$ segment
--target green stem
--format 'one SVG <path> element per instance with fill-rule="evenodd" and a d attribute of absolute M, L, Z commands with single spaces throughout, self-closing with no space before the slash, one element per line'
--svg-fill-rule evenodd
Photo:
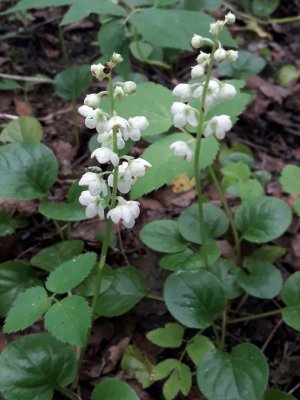
<path fill-rule="evenodd" d="M 71 227 L 72 229 L 71 225 L 71 222 L 67 222 L 67 239 L 70 240 L 71 240 Z"/>
<path fill-rule="evenodd" d="M 219 349 L 222 349 L 220 336 L 219 335 L 216 325 L 213 322 L 212 327 L 213 331 L 216 338 L 217 345 Z"/>
<path fill-rule="evenodd" d="M 262 318 L 271 316 L 276 315 L 282 312 L 282 309 L 277 309 L 279 310 L 274 310 L 267 312 L 249 316 L 236 319 L 232 319 L 227 322 L 227 324 L 234 324 L 242 322 L 254 320 Z"/>
<path fill-rule="evenodd" d="M 61 49 L 63 56 L 63 61 L 66 65 L 68 62 L 68 54 L 67 50 L 66 41 L 65 42 L 63 31 L 60 24 L 60 20 L 58 23 L 58 30 L 59 38 Z"/>
<path fill-rule="evenodd" d="M 223 350 L 225 345 L 226 334 L 227 318 L 227 311 L 226 309 L 223 313 L 222 320 L 222 331 L 221 335 L 220 346 L 221 350 Z"/>
<path fill-rule="evenodd" d="M 198 209 L 200 230 L 201 242 L 203 246 L 203 250 L 205 266 L 208 270 L 209 266 L 208 257 L 206 243 L 206 236 L 204 222 L 204 216 L 202 196 L 201 178 L 200 169 L 200 161 L 201 141 L 203 133 L 204 128 L 205 114 L 205 104 L 208 87 L 211 76 L 214 59 L 214 54 L 216 50 L 218 41 L 218 37 L 216 37 L 213 44 L 211 56 L 207 72 L 206 80 L 204 85 L 198 119 L 198 123 L 196 139 L 195 155 L 194 168 L 195 182 L 198 200 Z"/>
<path fill-rule="evenodd" d="M 56 390 L 61 393 L 69 399 L 72 400 L 81 400 L 78 396 L 69 389 L 67 388 L 57 387 Z"/>
<path fill-rule="evenodd" d="M 57 233 L 63 242 L 65 239 L 65 238 L 62 230 L 58 222 L 59 221 L 53 220 L 53 222 L 55 226 Z"/>
<path fill-rule="evenodd" d="M 159 301 L 160 302 L 164 302 L 164 299 L 162 297 L 154 295 L 149 294 L 148 296 L 147 294 L 147 298 L 151 300 Z"/>
<path fill-rule="evenodd" d="M 237 254 L 239 260 L 240 258 L 240 242 L 241 242 L 234 220 L 233 215 L 227 201 L 223 191 L 216 176 L 212 167 L 210 165 L 209 169 L 213 182 L 217 190 L 220 199 L 223 205 L 226 214 L 230 224 L 234 238 L 235 243 L 235 247 Z"/>
<path fill-rule="evenodd" d="M 80 144 L 79 137 L 79 133 L 76 118 L 77 112 L 75 99 L 74 101 L 73 99 L 72 104 L 72 112 L 73 130 L 73 136 L 76 149 L 78 149 Z"/>

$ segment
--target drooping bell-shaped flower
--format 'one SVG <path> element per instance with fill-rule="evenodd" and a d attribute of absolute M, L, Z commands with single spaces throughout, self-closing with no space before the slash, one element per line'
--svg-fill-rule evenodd
<path fill-rule="evenodd" d="M 182 102 L 186 102 L 192 99 L 192 90 L 191 85 L 182 83 L 180 84 L 179 84 L 174 88 L 172 93 L 174 96 L 178 96 Z"/>
<path fill-rule="evenodd" d="M 88 218 L 92 218 L 98 215 L 100 219 L 104 219 L 104 201 L 99 195 L 95 196 L 91 195 L 92 194 L 88 191 L 83 191 L 80 196 L 79 199 L 80 204 L 87 207 L 86 208 L 86 217 Z"/>
<path fill-rule="evenodd" d="M 107 186 L 101 174 L 97 173 L 90 172 L 86 172 L 81 178 L 78 184 L 81 186 L 88 186 L 88 189 L 92 196 L 103 195 L 103 197 L 106 197 L 108 193 Z"/>
<path fill-rule="evenodd" d="M 136 177 L 143 177 L 145 174 L 148 168 L 152 167 L 152 165 L 147 161 L 141 158 L 136 158 L 138 159 L 131 158 L 133 159 L 129 159 L 128 163 L 128 167 L 133 175 Z"/>
<path fill-rule="evenodd" d="M 193 155 L 193 151 L 192 150 L 184 141 L 181 140 L 173 142 L 170 146 L 170 148 L 174 153 L 175 155 L 185 160 L 190 161 L 191 161 Z"/>
<path fill-rule="evenodd" d="M 141 136 L 141 131 L 146 129 L 149 125 L 149 123 L 146 117 L 142 116 L 135 116 L 137 117 L 130 118 L 128 119 L 128 123 L 126 127 L 123 130 L 123 135 L 125 142 L 129 139 L 136 141 L 140 140 Z"/>
<path fill-rule="evenodd" d="M 226 115 L 219 115 L 221 116 L 216 116 L 211 119 L 206 125 L 204 129 L 204 136 L 207 137 L 213 135 L 218 139 L 221 140 L 225 138 L 225 135 L 227 131 L 231 130 L 232 126 L 232 123 L 230 117 Z"/>
<path fill-rule="evenodd" d="M 119 191 L 124 194 L 128 193 L 131 189 L 132 185 L 136 182 L 136 178 L 128 167 L 128 162 L 124 161 L 121 165 L 118 166 L 118 184 L 117 186 Z M 109 175 L 108 180 L 108 186 L 113 187 L 114 178 L 114 174 L 113 173 Z"/>
<path fill-rule="evenodd" d="M 171 107 L 171 112 L 173 115 L 173 122 L 175 127 L 179 128 L 183 128 L 186 124 L 190 124 L 192 126 L 196 127 L 198 123 L 196 116 L 196 112 L 197 110 L 192 107 L 191 106 L 184 103 L 178 102 L 174 102 Z"/>
<path fill-rule="evenodd" d="M 226 83 L 224 84 L 221 83 L 220 85 L 220 89 L 218 95 L 219 100 L 229 100 L 235 97 L 236 93 L 236 90 L 234 86 Z"/>
<path fill-rule="evenodd" d="M 124 226 L 128 228 L 132 228 L 134 226 L 136 218 L 138 217 L 140 213 L 139 204 L 137 201 L 127 201 L 121 197 L 118 197 L 118 200 L 119 204 L 114 208 L 108 212 L 107 217 L 112 219 L 111 220 L 116 224 L 117 224 L 121 222 Z"/>
<path fill-rule="evenodd" d="M 112 163 L 115 167 L 117 166 L 119 162 L 119 158 L 117 154 L 115 153 L 110 149 L 105 147 L 101 147 L 93 151 L 91 155 L 91 158 L 95 157 L 100 164 Z"/>
<path fill-rule="evenodd" d="M 102 146 L 110 149 L 113 150 L 114 141 L 114 137 L 113 130 L 109 131 L 98 135 L 97 140 Z M 125 147 L 125 143 L 123 139 L 122 135 L 120 131 L 116 132 L 117 146 L 118 149 L 122 149 Z"/>

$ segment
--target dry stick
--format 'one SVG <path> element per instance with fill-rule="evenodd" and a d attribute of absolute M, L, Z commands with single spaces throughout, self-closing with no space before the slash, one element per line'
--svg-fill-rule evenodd
<path fill-rule="evenodd" d="M 268 337 L 261 349 L 262 352 L 266 352 L 265 351 L 270 342 L 273 338 L 276 332 L 279 328 L 283 322 L 283 320 L 280 320 L 275 326 Z"/>
<path fill-rule="evenodd" d="M 23 81 L 27 82 L 31 82 L 48 83 L 52 83 L 53 81 L 53 80 L 49 78 L 37 77 L 33 77 L 14 75 L 10 74 L 0 73 L 0 78 L 15 80 Z"/>

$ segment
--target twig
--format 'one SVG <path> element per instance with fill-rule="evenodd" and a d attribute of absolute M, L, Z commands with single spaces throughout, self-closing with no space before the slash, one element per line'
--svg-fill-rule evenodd
<path fill-rule="evenodd" d="M 10 119 L 14 120 L 19 118 L 19 116 L 10 114 L 0 113 L 0 118 L 9 119 Z"/>
<path fill-rule="evenodd" d="M 268 337 L 261 349 L 262 352 L 266 352 L 265 351 L 270 342 L 273 338 L 276 332 L 279 328 L 281 325 L 283 321 L 284 320 L 280 320 L 275 326 Z"/>
<path fill-rule="evenodd" d="M 37 77 L 33 77 L 14 75 L 10 74 L 0 73 L 0 78 L 15 80 L 20 81 L 31 82 L 48 83 L 52 83 L 53 81 L 53 80 L 49 78 Z"/>
<path fill-rule="evenodd" d="M 119 241 L 120 249 L 122 255 L 127 265 L 129 266 L 130 264 L 126 254 L 123 246 L 123 242 L 120 230 L 120 226 L 118 224 L 117 231 Z"/>

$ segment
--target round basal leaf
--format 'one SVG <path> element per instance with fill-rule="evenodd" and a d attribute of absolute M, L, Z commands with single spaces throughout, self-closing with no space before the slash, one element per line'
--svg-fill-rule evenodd
<path fill-rule="evenodd" d="M 215 348 L 215 347 L 212 341 L 207 337 L 200 334 L 196 334 L 189 342 L 186 348 L 188 354 L 191 359 L 194 363 L 194 364 L 198 366 L 200 361 L 205 354 L 209 351 Z"/>
<path fill-rule="evenodd" d="M 293 81 L 295 81 L 299 78 L 300 74 L 299 70 L 295 65 L 291 64 L 286 64 L 288 65 L 283 65 L 279 70 L 276 77 L 276 82 L 281 86 L 286 86 L 290 85 Z"/>
<path fill-rule="evenodd" d="M 19 330 L 22 330 L 31 325 L 38 320 L 49 307 L 51 305 L 51 301 L 46 292 L 44 288 L 40 287 L 28 288 L 24 293 L 20 293 L 14 302 L 11 309 L 10 309 L 6 318 L 4 328 L 4 332 L 7 333 L 15 332 Z"/>
<path fill-rule="evenodd" d="M 171 254 L 164 256 L 160 259 L 159 264 L 162 269 L 170 270 L 171 271 L 175 271 L 181 269 L 185 269 L 185 264 L 186 262 L 193 253 L 193 251 L 188 248 L 186 248 L 186 249 L 179 253 Z"/>
<path fill-rule="evenodd" d="M 258 57 L 247 51 L 239 51 L 239 55 L 238 60 L 234 63 L 229 63 L 226 61 L 222 62 L 219 67 L 221 74 L 228 77 L 232 77 L 236 79 L 247 79 L 258 74 L 258 73 L 262 71 L 266 64 L 266 62 L 262 57 Z"/>
<path fill-rule="evenodd" d="M 265 261 L 271 263 L 275 262 L 278 258 L 280 258 L 286 253 L 286 249 L 280 246 L 264 245 L 253 251 L 247 258 L 254 261 Z"/>
<path fill-rule="evenodd" d="M 158 346 L 168 348 L 177 348 L 181 346 L 184 334 L 184 328 L 180 325 L 176 323 L 168 323 L 162 328 L 158 328 L 151 331 L 147 333 L 146 338 Z"/>
<path fill-rule="evenodd" d="M 220 257 L 221 253 L 220 249 L 215 240 L 209 239 L 208 239 L 205 246 L 203 244 L 200 248 L 198 252 L 196 252 L 189 257 L 186 261 L 185 265 L 183 269 L 193 269 L 202 268 L 206 265 L 204 249 L 206 248 L 206 252 L 208 259 L 208 264 L 211 265 Z"/>
<path fill-rule="evenodd" d="M 268 364 L 262 352 L 255 346 L 251 344 L 242 344 L 233 348 L 232 354 L 227 354 L 217 350 L 212 350 L 206 353 L 202 358 L 198 367 L 197 375 L 197 379 L 200 390 L 205 395 L 208 400 L 261 400 L 268 381 Z"/>
<path fill-rule="evenodd" d="M 263 261 L 253 261 L 248 264 L 248 270 L 247 272 L 239 268 L 235 270 L 236 279 L 241 288 L 247 293 L 254 297 L 265 299 L 269 299 L 273 298 L 279 294 L 283 283 L 281 274 L 279 270 L 271 264 L 267 262 Z"/>
<path fill-rule="evenodd" d="M 38 267 L 49 272 L 53 271 L 56 268 L 64 262 L 69 260 L 74 257 L 82 253 L 84 246 L 84 242 L 80 240 L 68 240 L 57 243 L 39 251 L 30 261 L 31 265 Z"/>
<path fill-rule="evenodd" d="M 101 295 L 96 307 L 96 314 L 99 316 L 112 317 L 121 315 L 127 312 L 132 308 L 143 298 L 148 294 L 147 285 L 145 279 L 139 271 L 130 266 L 117 269 L 114 274 L 114 280 L 108 289 Z"/>
<path fill-rule="evenodd" d="M 300 199 L 297 199 L 294 204 L 294 209 L 297 215 L 300 217 Z"/>
<path fill-rule="evenodd" d="M 281 175 L 280 182 L 284 191 L 291 194 L 300 194 L 300 167 L 293 165 L 286 165 L 283 170 Z"/>
<path fill-rule="evenodd" d="M 181 236 L 179 232 L 179 227 L 177 221 L 169 220 L 160 220 L 151 222 L 144 226 L 140 233 L 140 238 L 144 244 L 154 250 L 165 253 L 176 253 L 182 251 L 187 247 L 187 243 Z"/>
<path fill-rule="evenodd" d="M 13 216 L 3 211 L 0 211 L 0 237 L 1 237 L 13 234 L 18 228 L 23 228 L 27 226 L 28 224 L 28 220 L 19 216 Z"/>
<path fill-rule="evenodd" d="M 224 212 L 219 208 L 211 204 L 203 204 L 204 218 L 204 222 L 205 230 L 207 238 L 213 239 L 221 236 L 227 231 L 228 227 L 228 221 L 226 216 Z M 193 204 L 193 205 L 184 210 L 180 216 L 178 220 L 179 226 L 179 232 L 185 239 L 194 243 L 201 244 L 200 228 L 198 216 L 198 204 Z"/>
<path fill-rule="evenodd" d="M 9 261 L 4 263 L 0 264 L 0 315 L 5 316 L 9 310 L 12 304 L 17 297 L 19 293 L 23 292 L 26 289 L 33 286 L 40 285 L 41 283 L 37 278 L 37 276 L 33 268 L 32 268 L 25 263 L 20 261 Z"/>
<path fill-rule="evenodd" d="M 49 334 L 43 333 L 32 334 L 21 337 L 7 345 L 2 352 L 0 356 L 0 390 L 6 400 L 30 400 L 34 399 L 43 400 L 52 400 L 55 387 L 64 387 L 70 384 L 73 380 L 77 371 L 77 362 L 74 352 L 68 347 L 59 342 Z"/>
<path fill-rule="evenodd" d="M 201 269 L 200 270 L 182 271 L 175 272 L 168 277 L 165 283 L 164 290 L 164 297 L 167 307 L 170 312 L 179 322 L 188 327 L 201 329 L 210 326 L 213 322 L 215 315 L 223 311 L 225 307 L 226 300 L 224 290 L 220 281 L 211 273 L 205 270 Z"/>
<path fill-rule="evenodd" d="M 68 343 L 77 346 L 82 347 L 86 345 L 88 328 L 91 326 L 91 309 L 84 298 L 76 295 L 72 295 L 53 305 L 50 308 L 45 315 L 45 326 L 50 333 L 59 340 L 64 343 Z"/>
<path fill-rule="evenodd" d="M 278 7 L 280 3 L 280 0 L 253 0 L 252 5 L 252 10 L 254 14 L 260 17 L 264 17 L 268 16 L 274 12 Z"/>
<path fill-rule="evenodd" d="M 139 398 L 131 387 L 126 383 L 114 378 L 110 378 L 104 380 L 98 384 L 96 386 L 92 393 L 92 397 L 91 400 L 139 400 Z"/>
<path fill-rule="evenodd" d="M 46 282 L 46 286 L 49 291 L 60 294 L 65 293 L 80 284 L 90 273 L 96 262 L 97 254 L 92 252 L 89 252 L 72 258 L 71 260 L 65 262 L 55 269 L 49 276 Z"/>
<path fill-rule="evenodd" d="M 283 200 L 277 198 L 265 197 L 261 197 L 259 198 L 251 199 L 240 206 L 236 212 L 235 217 L 235 222 L 237 227 L 242 234 L 242 239 L 255 243 L 264 243 L 275 239 L 283 234 L 291 223 L 292 215 L 290 208 Z"/>
<path fill-rule="evenodd" d="M 249 179 L 245 182 L 243 182 L 239 184 L 240 194 L 241 198 L 243 201 L 248 200 L 252 198 L 260 197 L 264 195 L 264 191 L 263 187 L 259 181 L 255 179 Z"/>
<path fill-rule="evenodd" d="M 85 209 L 82 205 L 78 204 L 68 203 L 65 204 L 61 203 L 50 203 L 48 204 L 41 204 L 39 207 L 39 212 L 47 218 L 50 219 L 64 221 L 81 221 L 86 219 Z"/>
<path fill-rule="evenodd" d="M 229 299 L 234 299 L 238 297 L 242 294 L 242 291 L 237 283 L 236 278 L 234 272 L 238 267 L 229 260 L 222 258 L 220 258 L 212 264 L 210 268 L 210 272 L 214 273 L 219 279 L 222 283 L 227 297 Z"/>
<path fill-rule="evenodd" d="M 12 121 L 6 125 L 4 129 L 0 135 L 0 142 L 22 142 L 31 141 L 40 142 L 42 138 L 42 129 L 41 125 L 38 120 L 32 117 L 24 116 Z"/>
<path fill-rule="evenodd" d="M 41 197 L 49 190 L 56 180 L 58 168 L 58 164 L 55 156 L 49 148 L 40 143 L 30 142 L 24 143 L 13 143 L 0 147 L 0 167 L 1 171 L 0 180 L 0 199 L 30 200 Z"/>
<path fill-rule="evenodd" d="M 266 391 L 264 395 L 263 400 L 295 400 L 297 399 L 293 396 L 285 393 L 279 390 L 275 389 L 270 389 Z"/>
<path fill-rule="evenodd" d="M 56 75 L 53 81 L 53 84 L 55 88 L 55 93 L 60 97 L 65 100 L 72 101 L 74 102 L 78 97 L 86 91 L 92 82 L 92 78 L 89 65 L 80 65 L 82 66 L 73 65 Z"/>
<path fill-rule="evenodd" d="M 283 319 L 286 324 L 299 331 L 300 331 L 300 271 L 294 273 L 288 278 L 283 287 L 281 294 L 283 300 L 287 307 L 282 310 Z"/>

